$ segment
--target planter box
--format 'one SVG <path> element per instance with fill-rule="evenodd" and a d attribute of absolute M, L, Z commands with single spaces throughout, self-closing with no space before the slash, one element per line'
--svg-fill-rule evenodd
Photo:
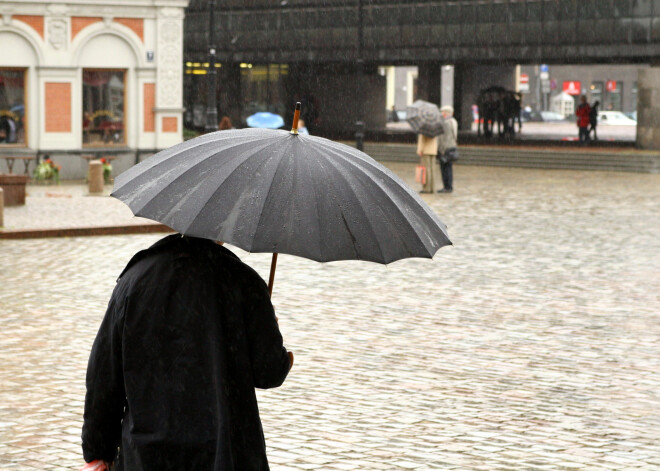
<path fill-rule="evenodd" d="M 13 206 L 25 205 L 26 185 L 29 177 L 26 175 L 0 174 L 0 186 L 3 190 L 4 194 L 4 207 Z"/>

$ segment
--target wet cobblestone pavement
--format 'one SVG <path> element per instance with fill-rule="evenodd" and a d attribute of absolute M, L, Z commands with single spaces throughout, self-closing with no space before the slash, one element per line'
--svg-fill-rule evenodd
<path fill-rule="evenodd" d="M 433 260 L 405 260 L 386 266 L 355 262 L 320 264 L 289 256 L 280 257 L 273 299 L 287 346 L 296 353 L 296 363 L 283 388 L 258 393 L 272 470 L 660 470 L 660 175 L 533 170 L 457 166 L 454 194 L 424 196 L 448 226 L 455 247 L 442 248 Z M 116 278 L 131 255 L 163 235 L 124 236 L 0 241 L 0 470 L 77 469 L 81 465 L 80 434 L 87 356 Z M 265 277 L 268 273 L 269 255 L 236 253 Z M 392 163 L 391 168 L 412 179 L 412 166 Z"/>

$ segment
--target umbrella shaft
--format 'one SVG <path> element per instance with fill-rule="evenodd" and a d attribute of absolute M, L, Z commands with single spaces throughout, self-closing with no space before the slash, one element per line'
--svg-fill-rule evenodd
<path fill-rule="evenodd" d="M 271 267 L 268 286 L 269 294 L 272 298 L 272 291 L 274 283 L 275 271 L 276 270 L 277 258 L 278 254 L 277 253 L 273 253 L 272 258 Z"/>

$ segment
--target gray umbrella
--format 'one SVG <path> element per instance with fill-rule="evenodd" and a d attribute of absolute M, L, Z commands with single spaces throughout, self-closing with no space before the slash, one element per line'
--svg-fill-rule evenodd
<path fill-rule="evenodd" d="M 407 120 L 414 132 L 430 137 L 435 137 L 443 133 L 443 118 L 436 104 L 421 100 L 417 100 L 411 105 L 407 107 Z"/>
<path fill-rule="evenodd" d="M 178 144 L 157 154 L 124 172 L 116 178 L 112 195 L 127 204 L 135 215 L 158 221 L 183 234 L 227 242 L 250 252 L 286 253 L 320 261 L 356 259 L 384 263 L 410 257 L 432 257 L 440 247 L 450 244 L 444 225 L 426 203 L 397 176 L 365 154 L 351 147 L 322 138 L 280 130 L 242 129 L 215 132 Z"/>

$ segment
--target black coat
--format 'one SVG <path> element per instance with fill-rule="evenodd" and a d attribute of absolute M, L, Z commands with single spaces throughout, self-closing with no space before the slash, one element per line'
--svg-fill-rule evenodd
<path fill-rule="evenodd" d="M 264 280 L 227 249 L 207 240 L 177 235 L 169 236 L 135 255 L 120 276 L 90 354 L 86 383 L 87 389 L 82 437 L 84 457 L 87 462 L 97 459 L 113 461 L 119 446 L 118 469 L 127 471 L 154 470 L 268 470 L 264 440 L 254 388 L 273 388 L 282 384 L 289 370 L 289 362 Z"/>

